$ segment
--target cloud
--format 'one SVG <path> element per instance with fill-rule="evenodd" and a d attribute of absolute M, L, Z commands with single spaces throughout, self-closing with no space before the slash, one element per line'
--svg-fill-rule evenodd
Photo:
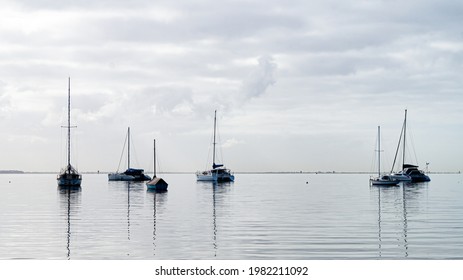
<path fill-rule="evenodd" d="M 227 139 L 222 145 L 221 144 L 222 148 L 229 148 L 239 145 L 246 143 L 242 140 L 238 140 L 234 138 L 230 139 Z"/>
<path fill-rule="evenodd" d="M 258 60 L 258 64 L 256 68 L 250 73 L 243 83 L 242 90 L 245 98 L 256 98 L 262 95 L 266 92 L 268 87 L 276 83 L 276 75 L 277 65 L 271 56 L 261 56 Z"/>

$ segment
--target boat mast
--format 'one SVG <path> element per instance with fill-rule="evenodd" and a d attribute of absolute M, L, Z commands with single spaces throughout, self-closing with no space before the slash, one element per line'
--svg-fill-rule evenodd
<path fill-rule="evenodd" d="M 215 163 L 216 151 L 215 153 L 216 147 L 216 111 L 218 110 L 215 110 L 214 119 L 214 126 L 213 143 L 213 169 L 214 169 L 216 164 Z"/>
<path fill-rule="evenodd" d="M 155 138 L 153 143 L 154 149 L 153 155 L 154 159 L 154 168 L 153 175 L 153 179 L 156 178 L 156 146 L 155 142 L 156 144 Z"/>
<path fill-rule="evenodd" d="M 380 153 L 381 152 L 380 145 L 380 126 L 378 126 L 378 177 L 382 176 L 381 175 L 381 169 L 380 164 L 381 166 Z"/>
<path fill-rule="evenodd" d="M 68 77 L 68 122 L 67 126 L 68 130 L 68 134 L 67 145 L 68 151 L 67 157 L 68 161 L 67 168 L 69 172 L 71 169 L 70 158 L 71 154 L 70 156 L 70 127 L 71 129 L 70 120 L 70 77 Z"/>
<path fill-rule="evenodd" d="M 128 143 L 128 163 L 127 167 L 129 170 L 130 166 L 130 127 L 128 127 L 127 137 Z"/>
<path fill-rule="evenodd" d="M 405 115 L 403 127 L 403 153 L 402 166 L 402 170 L 404 169 L 405 161 L 405 156 L 406 140 L 406 127 L 407 113 L 407 109 L 405 109 Z"/>

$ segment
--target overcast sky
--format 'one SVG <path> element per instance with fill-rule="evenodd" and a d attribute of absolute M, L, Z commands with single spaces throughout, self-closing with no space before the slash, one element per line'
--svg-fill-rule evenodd
<path fill-rule="evenodd" d="M 73 162 L 80 171 L 116 171 L 120 160 L 127 127 L 131 127 L 134 147 L 133 166 L 152 170 L 152 142 L 155 137 L 161 171 L 194 171 L 209 168 L 214 109 L 218 110 L 221 150 L 225 165 L 235 171 L 284 171 L 303 170 L 371 171 L 375 150 L 377 126 L 382 126 L 382 149 L 386 167 L 392 163 L 404 116 L 407 108 L 413 162 L 424 168 L 427 161 L 431 171 L 457 171 L 463 169 L 463 24 L 463 2 L 455 0 L 424 1 L 418 0 L 272 1 L 180 1 L 124 0 L 104 1 L 0 0 L 0 169 L 17 169 L 27 171 L 58 171 L 65 163 L 65 134 L 68 76 L 71 80 L 73 136 Z"/>

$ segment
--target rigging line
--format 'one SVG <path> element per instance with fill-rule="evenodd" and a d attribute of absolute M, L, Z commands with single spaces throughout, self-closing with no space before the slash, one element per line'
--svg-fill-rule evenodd
<path fill-rule="evenodd" d="M 222 165 L 224 162 L 223 150 L 222 146 L 221 142 L 222 143 L 219 130 L 219 126 L 217 126 L 217 134 L 218 142 L 216 142 L 220 145 L 218 145 L 220 150 L 220 156 L 219 154 L 220 158 L 218 159 L 222 160 L 220 162 Z"/>
<path fill-rule="evenodd" d="M 135 147 L 133 139 L 133 136 L 131 139 L 131 147 L 133 151 L 134 156 L 135 158 L 136 166 L 140 167 L 141 166 L 139 162 Z"/>
<path fill-rule="evenodd" d="M 158 151 L 156 152 L 157 154 L 155 160 L 156 169 L 156 173 L 162 173 L 161 168 L 161 166 L 158 159 L 159 155 L 158 156 Z M 153 175 L 154 173 L 154 165 L 153 167 Z"/>
<path fill-rule="evenodd" d="M 391 174 L 394 170 L 394 167 L 396 162 L 397 156 L 401 145 L 402 137 L 404 131 L 405 121 L 404 122 L 404 123 L 402 127 L 401 133 L 400 134 L 398 143 L 394 159 L 391 170 Z M 403 166 L 403 163 L 402 164 Z"/>
<path fill-rule="evenodd" d="M 409 133 L 410 137 L 413 154 L 416 164 L 416 165 L 420 165 L 419 164 L 417 156 L 416 149 L 415 151 L 414 137 L 412 133 Z"/>
<path fill-rule="evenodd" d="M 210 158 L 211 154 L 211 146 L 213 145 L 209 145 L 208 149 L 208 153 L 207 158 L 205 162 L 206 162 L 206 166 L 204 170 L 207 170 L 208 168 L 208 166 L 212 166 L 211 161 L 210 163 L 211 157 Z M 213 133 L 212 131 L 211 137 L 209 143 L 213 144 Z"/>
<path fill-rule="evenodd" d="M 157 169 L 156 173 L 162 173 L 163 171 L 163 169 L 160 162 L 159 158 L 160 158 L 158 150 L 156 152 L 156 171 Z M 154 165 L 153 168 L 154 170 Z"/>
<path fill-rule="evenodd" d="M 63 131 L 64 130 L 60 129 L 60 134 L 61 132 L 60 139 L 60 165 L 59 169 L 61 169 L 63 165 L 63 149 L 64 151 L 63 144 Z"/>
<path fill-rule="evenodd" d="M 78 134 L 75 128 L 74 131 L 74 137 L 75 141 L 73 141 L 72 148 L 73 153 L 71 154 L 75 155 L 72 157 L 76 160 L 74 160 L 75 169 L 78 170 L 78 155 L 77 151 L 78 147 Z"/>
<path fill-rule="evenodd" d="M 383 153 L 381 155 L 380 161 L 381 159 L 380 166 L 381 167 L 386 166 L 386 165 L 388 161 L 386 157 L 385 149 L 384 148 L 385 144 L 384 144 L 385 142 L 383 138 L 384 133 L 381 133 L 379 137 L 380 137 L 381 149 L 379 149 L 379 153 Z"/>
<path fill-rule="evenodd" d="M 371 146 L 374 146 L 375 148 L 375 152 L 373 154 L 370 166 L 370 171 L 374 172 L 373 171 L 375 170 L 377 161 L 377 155 L 376 151 L 378 138 L 376 136 L 375 140 L 375 144 Z"/>
<path fill-rule="evenodd" d="M 155 157 L 154 161 L 155 160 L 153 167 L 153 172 L 154 170 L 155 167 L 156 169 L 156 173 L 162 173 L 162 169 L 159 158 L 160 158 L 159 148 L 155 150 L 156 154 Z M 158 141 L 157 141 L 158 143 L 160 142 Z M 155 146 L 154 148 L 156 148 Z M 155 165 L 157 166 L 154 166 Z"/>
<path fill-rule="evenodd" d="M 124 153 L 127 142 L 128 135 L 128 131 L 126 134 L 126 135 L 122 151 L 118 166 L 116 173 L 120 172 L 119 171 L 122 160 Z"/>
<path fill-rule="evenodd" d="M 385 149 L 382 149 L 383 154 L 382 158 L 383 166 L 386 173 L 386 166 L 390 166 L 391 160 L 389 151 L 393 149 L 389 149 L 390 147 L 384 140 L 384 135 L 382 132 L 381 137 L 381 142 L 383 147 L 385 147 Z"/>
<path fill-rule="evenodd" d="M 218 123 L 217 121 L 216 130 L 216 134 L 217 140 L 216 145 L 217 143 L 216 148 L 218 145 L 219 150 L 219 153 L 217 153 L 217 157 L 218 163 L 223 164 L 224 164 L 224 156 L 222 144 L 221 135 Z"/>

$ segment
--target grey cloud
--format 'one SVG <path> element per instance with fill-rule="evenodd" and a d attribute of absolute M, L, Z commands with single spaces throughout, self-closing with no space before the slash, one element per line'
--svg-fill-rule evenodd
<path fill-rule="evenodd" d="M 277 65 L 271 56 L 263 56 L 258 59 L 258 63 L 257 68 L 252 71 L 243 83 L 243 91 L 246 98 L 258 97 L 265 93 L 268 87 L 276 83 L 276 75 Z"/>

